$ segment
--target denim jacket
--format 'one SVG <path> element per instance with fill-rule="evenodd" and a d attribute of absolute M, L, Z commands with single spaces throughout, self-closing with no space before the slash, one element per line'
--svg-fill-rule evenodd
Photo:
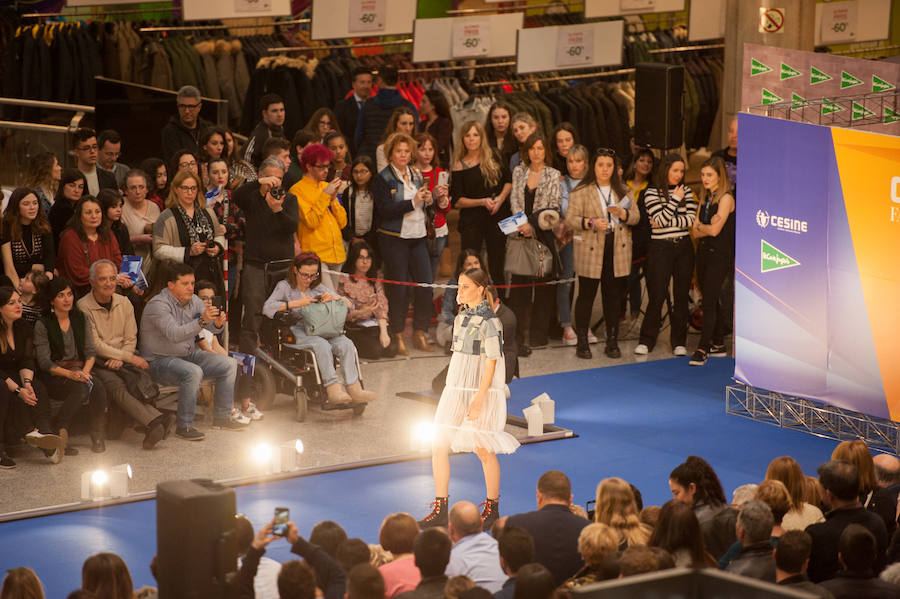
<path fill-rule="evenodd" d="M 389 165 L 379 173 L 380 184 L 371 186 L 375 204 L 375 218 L 377 229 L 382 232 L 398 237 L 402 228 L 404 215 L 414 209 L 414 203 L 404 198 L 404 183 L 402 179 L 398 178 L 393 168 Z M 420 172 L 415 168 L 411 169 L 413 183 L 417 189 L 424 184 L 424 180 Z"/>

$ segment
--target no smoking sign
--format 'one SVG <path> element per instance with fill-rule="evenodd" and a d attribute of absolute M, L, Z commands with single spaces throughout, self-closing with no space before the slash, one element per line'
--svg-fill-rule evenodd
<path fill-rule="evenodd" d="M 759 10 L 759 33 L 784 33 L 785 8 L 769 8 L 761 7 Z"/>

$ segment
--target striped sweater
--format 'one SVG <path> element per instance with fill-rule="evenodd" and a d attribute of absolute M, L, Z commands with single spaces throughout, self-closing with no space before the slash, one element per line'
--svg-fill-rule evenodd
<path fill-rule="evenodd" d="M 664 198 L 660 196 L 660 190 L 655 187 L 647 187 L 644 198 L 648 216 L 660 226 L 651 229 L 651 239 L 658 240 L 673 239 L 689 235 L 689 231 L 696 217 L 698 206 L 697 202 L 690 188 L 685 186 L 684 203 L 671 196 L 671 187 Z"/>

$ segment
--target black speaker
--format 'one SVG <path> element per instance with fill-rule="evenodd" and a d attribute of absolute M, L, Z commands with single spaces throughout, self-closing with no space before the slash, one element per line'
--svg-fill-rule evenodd
<path fill-rule="evenodd" d="M 233 597 L 232 584 L 237 572 L 237 543 L 235 525 L 235 494 L 233 490 L 206 479 L 164 481 L 157 485 L 157 541 L 159 598 L 164 599 L 213 599 Z"/>
<path fill-rule="evenodd" d="M 661 63 L 639 63 L 636 68 L 635 103 L 635 144 L 661 149 L 679 148 L 683 142 L 683 110 L 682 98 L 684 87 L 684 66 Z"/>

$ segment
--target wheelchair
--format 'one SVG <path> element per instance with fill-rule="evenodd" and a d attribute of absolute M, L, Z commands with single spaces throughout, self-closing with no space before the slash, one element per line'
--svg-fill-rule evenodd
<path fill-rule="evenodd" d="M 360 416 L 365 410 L 367 402 L 331 403 L 327 401 L 327 395 L 320 376 L 315 354 L 312 350 L 293 346 L 294 340 L 290 315 L 279 311 L 273 320 L 263 316 L 259 334 L 259 344 L 255 353 L 257 362 L 253 378 L 257 388 L 258 405 L 262 409 L 270 408 L 277 392 L 292 396 L 295 404 L 295 417 L 298 422 L 305 422 L 310 404 L 318 404 L 321 410 L 352 410 L 354 416 Z M 264 268 L 267 298 L 292 265 L 293 260 L 281 260 L 267 263 Z M 340 367 L 339 358 L 335 356 L 336 367 Z M 357 357 L 357 371 L 359 366 Z"/>

